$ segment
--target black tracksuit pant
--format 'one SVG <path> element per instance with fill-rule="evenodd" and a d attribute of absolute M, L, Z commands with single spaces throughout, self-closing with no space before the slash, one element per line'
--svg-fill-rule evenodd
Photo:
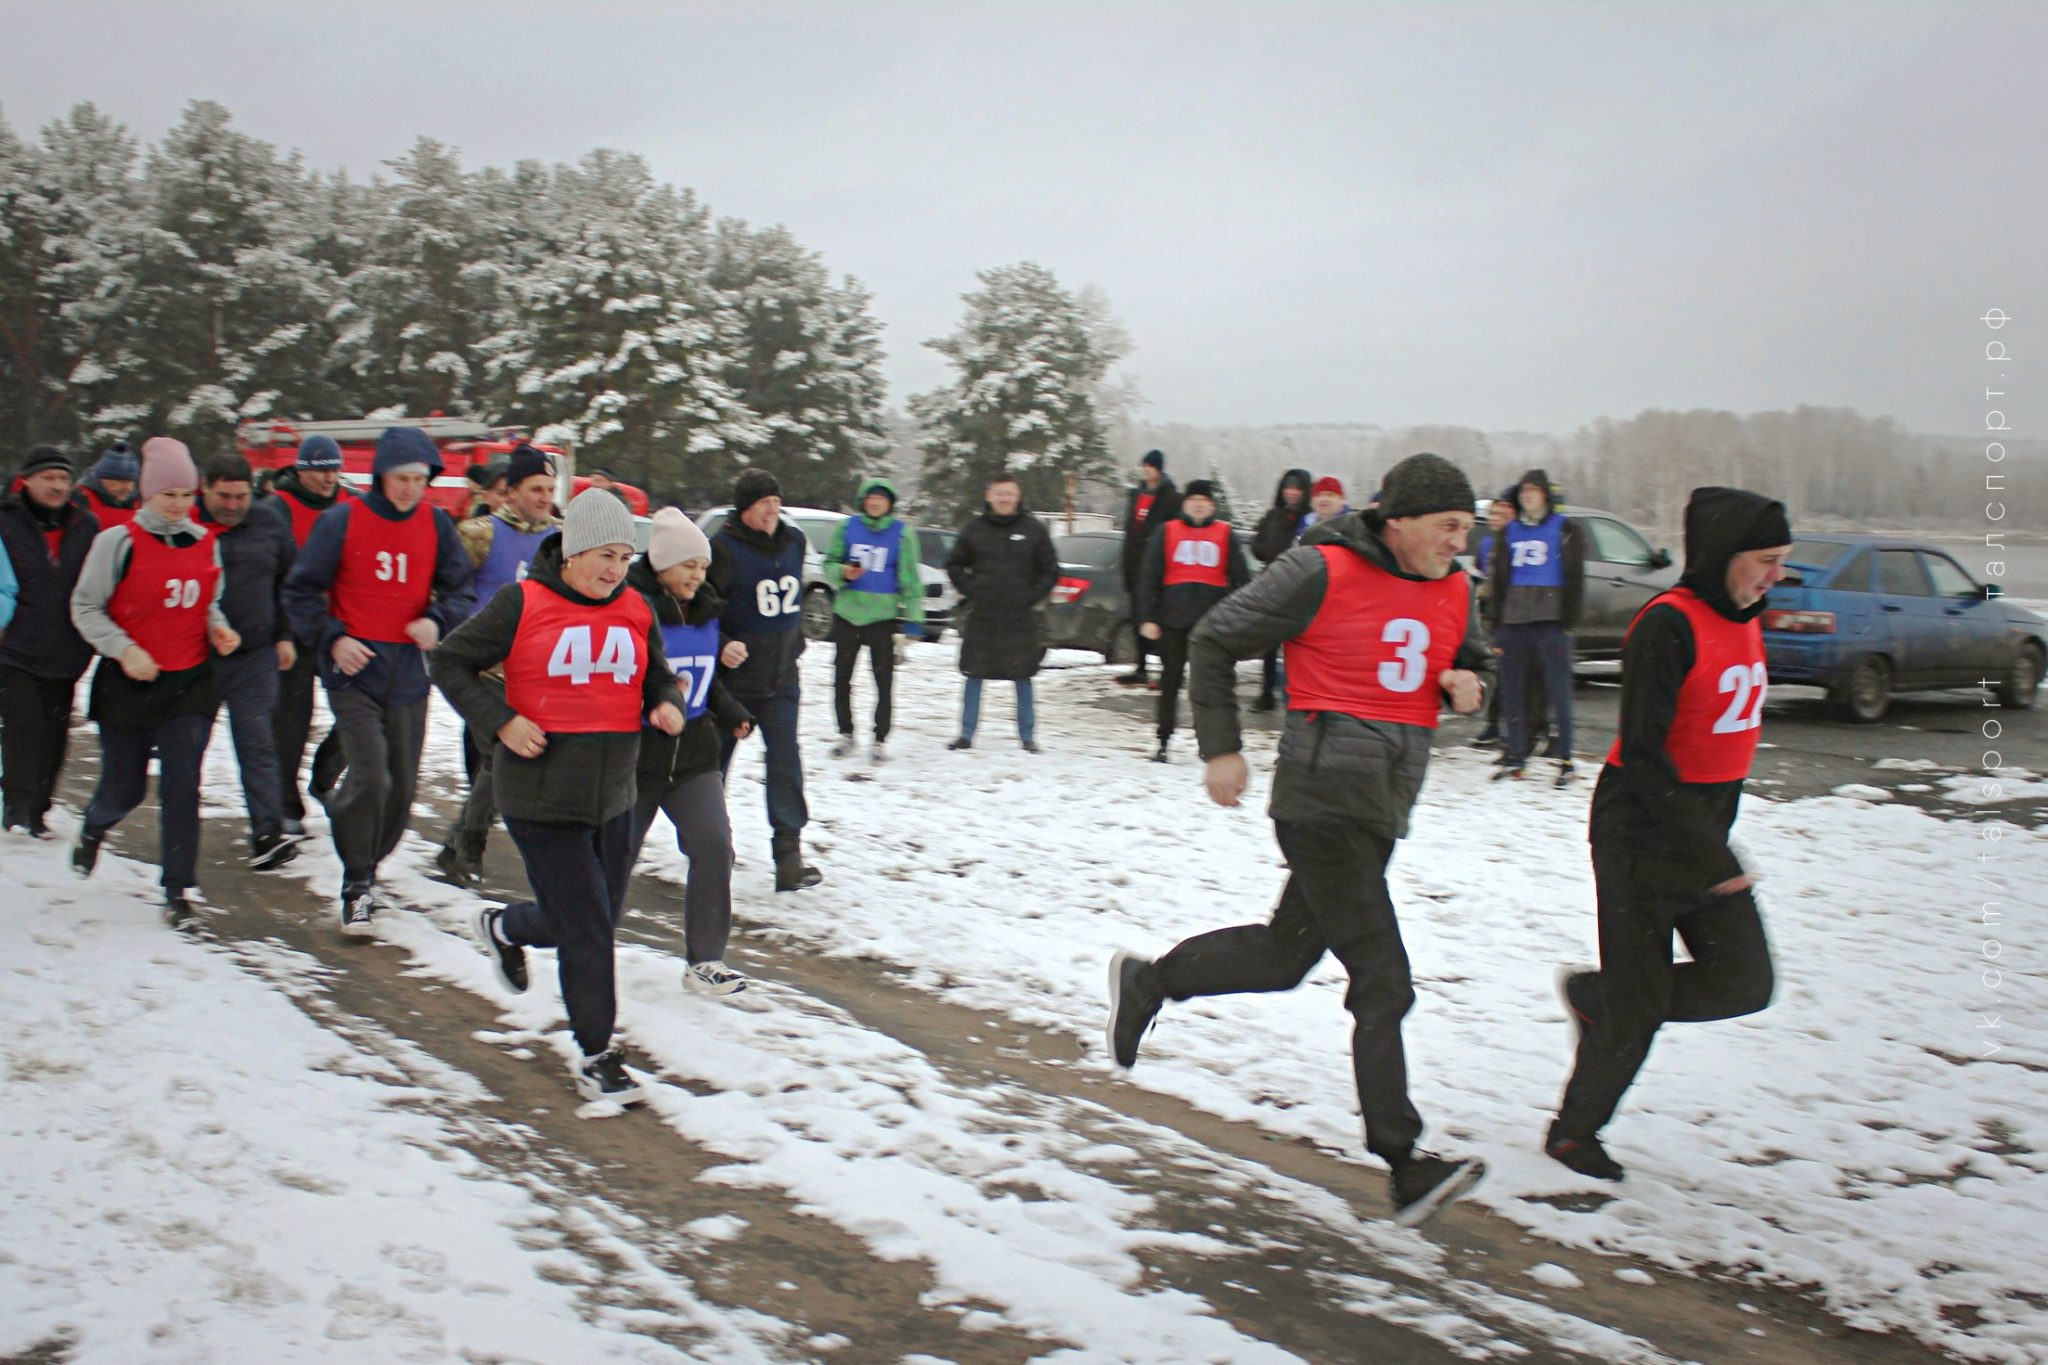
<path fill-rule="evenodd" d="M 893 620 L 860 625 L 835 616 L 830 634 L 836 648 L 834 663 L 834 702 L 839 734 L 850 736 L 856 732 L 852 706 L 852 682 L 862 647 L 867 649 L 878 695 L 874 715 L 874 737 L 877 742 L 885 741 L 892 729 L 894 647 L 897 626 Z"/>
<path fill-rule="evenodd" d="M 200 838 L 199 798 L 203 760 L 213 726 L 213 713 L 177 716 L 151 726 L 101 725 L 102 765 L 98 784 L 84 812 L 83 833 L 102 836 L 141 804 L 147 794 L 149 761 L 154 753 L 160 764 L 158 785 L 161 881 L 168 894 L 177 894 L 196 886 L 196 864 Z M 111 660 L 103 660 L 106 667 L 118 666 Z"/>
<path fill-rule="evenodd" d="M 354 689 L 329 691 L 329 704 L 346 766 L 341 782 L 326 802 L 332 833 L 343 867 L 343 897 L 370 889 L 380 861 L 397 847 L 409 823 L 425 734 L 427 698 L 391 706 Z"/>
<path fill-rule="evenodd" d="M 1773 967 L 1756 902 L 1749 891 L 1721 897 L 1675 889 L 1698 882 L 1697 872 L 1685 864 L 1618 846 L 1595 843 L 1593 854 L 1602 965 L 1597 975 L 1596 1022 L 1582 1025 L 1573 1074 L 1568 1081 L 1552 1137 L 1586 1139 L 1606 1125 L 1647 1057 L 1656 1032 L 1666 1022 L 1709 1022 L 1756 1013 L 1768 1005 L 1774 989 Z M 1674 965 L 1673 932 L 1683 939 L 1693 961 Z"/>
<path fill-rule="evenodd" d="M 1185 679 L 1191 629 L 1162 625 L 1160 639 L 1156 641 L 1161 661 L 1161 682 L 1157 705 L 1157 736 L 1163 746 L 1175 732 L 1179 695 Z"/>
<path fill-rule="evenodd" d="M 25 822 L 42 817 L 48 813 L 67 752 L 76 688 L 76 678 L 44 678 L 15 667 L 0 667 L 0 792 L 4 792 L 5 818 Z"/>
<path fill-rule="evenodd" d="M 1409 1098 L 1400 1023 L 1414 1001 L 1409 964 L 1384 875 L 1397 841 L 1348 826 L 1326 827 L 1275 822 L 1276 834 L 1291 871 L 1270 922 L 1212 931 L 1181 942 L 1153 964 L 1154 983 L 1163 995 L 1176 1000 L 1233 993 L 1285 991 L 1297 986 L 1327 951 L 1336 955 L 1351 977 L 1344 1003 L 1354 1017 L 1353 1065 L 1369 1150 L 1394 1166 L 1406 1159 L 1424 1126 Z"/>
<path fill-rule="evenodd" d="M 302 823 L 305 817 L 302 770 L 311 727 L 318 673 L 317 660 L 313 649 L 301 647 L 294 667 L 279 674 L 280 689 L 275 720 L 275 749 L 281 800 L 285 818 Z"/>
<path fill-rule="evenodd" d="M 536 899 L 507 906 L 500 924 L 506 938 L 515 944 L 556 949 L 560 987 L 573 1036 L 586 1056 L 595 1056 L 610 1047 L 616 1016 L 614 932 L 624 909 L 631 869 L 635 816 L 631 807 L 600 825 L 540 823 L 507 816 L 505 822 L 521 854 Z"/>

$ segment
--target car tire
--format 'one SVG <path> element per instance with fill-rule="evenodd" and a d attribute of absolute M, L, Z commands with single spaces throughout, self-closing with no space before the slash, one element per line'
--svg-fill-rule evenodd
<path fill-rule="evenodd" d="M 2043 676 L 2044 664 L 2043 652 L 2039 647 L 2030 643 L 2020 648 L 2006 677 L 1996 690 L 1996 696 L 2001 706 L 2010 709 L 2030 709 L 2034 706 L 2038 688 Z"/>
<path fill-rule="evenodd" d="M 1881 720 L 1888 709 L 1891 696 L 1891 670 L 1888 660 L 1881 656 L 1869 655 L 1856 660 L 1838 694 L 1849 718 L 1858 724 L 1874 724 Z"/>
<path fill-rule="evenodd" d="M 813 586 L 804 595 L 801 607 L 801 628 L 806 639 L 813 642 L 825 640 L 830 635 L 834 618 L 833 605 L 833 595 L 829 589 L 823 586 Z"/>
<path fill-rule="evenodd" d="M 1135 665 L 1138 658 L 1137 639 L 1133 623 L 1125 619 L 1113 625 L 1103 652 L 1105 664 L 1126 667 Z"/>

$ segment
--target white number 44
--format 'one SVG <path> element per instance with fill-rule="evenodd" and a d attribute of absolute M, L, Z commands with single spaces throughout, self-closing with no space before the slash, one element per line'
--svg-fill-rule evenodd
<path fill-rule="evenodd" d="M 593 660 L 592 649 L 592 627 L 585 625 L 564 628 L 547 664 L 550 677 L 567 677 L 573 685 L 588 685 L 594 673 L 610 673 L 615 683 L 624 685 L 632 682 L 638 666 L 637 647 L 633 632 L 627 626 L 613 625 L 608 628 L 601 652 Z"/>

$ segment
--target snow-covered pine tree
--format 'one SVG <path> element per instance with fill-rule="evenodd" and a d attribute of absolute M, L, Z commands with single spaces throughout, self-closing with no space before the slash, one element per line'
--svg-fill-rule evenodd
<path fill-rule="evenodd" d="M 497 414 L 532 427 L 543 440 L 574 443 L 581 467 L 606 466 L 663 499 L 723 484 L 738 461 L 763 439 L 763 426 L 725 381 L 733 362 L 730 337 L 706 278 L 707 214 L 692 196 L 656 183 L 639 157 L 597 150 L 574 165 L 554 168 L 547 193 L 532 200 L 547 210 L 526 228 L 533 240 L 516 243 L 524 267 L 512 285 L 519 306 L 503 331 L 480 344 Z"/>
<path fill-rule="evenodd" d="M 1063 501 L 1065 476 L 1100 479 L 1110 475 L 1109 458 L 1095 397 L 1118 356 L 1101 343 L 1104 310 L 1092 313 L 1044 267 L 1028 262 L 977 272 L 984 288 L 963 296 L 968 311 L 959 331 L 925 343 L 950 361 L 958 373 L 950 383 L 910 399 L 910 409 L 924 427 L 925 476 L 922 494 L 936 512 L 965 514 L 978 505 L 986 482 L 1000 471 L 1018 477 L 1028 506 L 1051 509 Z"/>
<path fill-rule="evenodd" d="M 869 311 L 870 295 L 854 280 L 834 285 L 818 254 L 804 248 L 783 227 L 755 230 L 733 219 L 719 224 L 712 261 L 712 280 L 733 313 L 740 342 L 727 378 L 761 420 L 766 438 L 748 459 L 776 472 L 789 502 L 828 506 L 849 504 L 857 478 L 887 452 L 878 327 Z"/>

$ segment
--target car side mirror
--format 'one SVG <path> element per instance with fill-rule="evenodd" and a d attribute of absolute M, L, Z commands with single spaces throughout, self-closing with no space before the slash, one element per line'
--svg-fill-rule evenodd
<path fill-rule="evenodd" d="M 1650 562 L 1652 568 L 1661 570 L 1670 567 L 1673 562 L 1672 556 L 1668 550 L 1660 547 L 1653 552 Z"/>
<path fill-rule="evenodd" d="M 1997 595 L 1997 590 L 1993 585 L 1981 583 L 1976 585 L 1976 596 L 1978 600 L 1992 601 Z"/>

